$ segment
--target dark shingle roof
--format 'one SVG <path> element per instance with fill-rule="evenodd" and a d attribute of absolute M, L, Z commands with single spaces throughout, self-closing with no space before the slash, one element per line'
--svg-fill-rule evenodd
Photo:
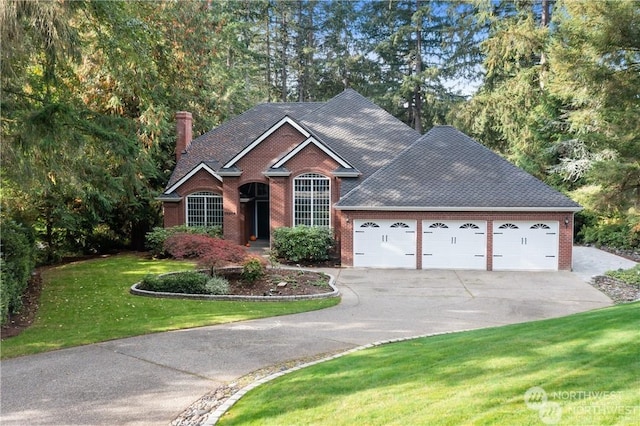
<path fill-rule="evenodd" d="M 355 208 L 395 208 L 411 210 L 430 209 L 494 209 L 498 208 L 515 209 L 542 209 L 579 210 L 580 206 L 559 192 L 509 162 L 451 126 L 436 126 L 399 155 L 389 164 L 372 175 L 338 202 L 335 207 L 346 209 Z"/>
<path fill-rule="evenodd" d="M 202 162 L 205 162 L 216 171 L 281 119 L 288 116 L 305 127 L 320 141 L 362 173 L 362 178 L 345 178 L 341 187 L 343 195 L 354 187 L 365 177 L 370 175 L 393 159 L 396 155 L 420 137 L 419 133 L 352 89 L 348 89 L 326 102 L 322 103 L 272 103 L 260 104 L 214 129 L 193 140 L 188 149 L 178 162 L 166 188 L 171 187 Z"/>
<path fill-rule="evenodd" d="M 416 131 L 352 89 L 347 89 L 301 119 L 301 123 L 312 132 L 315 136 L 362 173 L 364 179 L 389 162 L 399 153 L 420 137 L 420 133 Z M 341 187 L 344 194 L 354 187 L 362 179 L 344 179 Z"/>
<path fill-rule="evenodd" d="M 309 102 L 307 103 L 272 103 L 260 104 L 222 124 L 218 127 L 194 139 L 186 152 L 177 163 L 168 183 L 167 188 L 172 186 L 186 175 L 201 162 L 205 162 L 216 171 L 224 164 L 231 159 L 254 140 L 284 117 L 288 116 L 296 120 L 318 107 L 323 103 Z"/>

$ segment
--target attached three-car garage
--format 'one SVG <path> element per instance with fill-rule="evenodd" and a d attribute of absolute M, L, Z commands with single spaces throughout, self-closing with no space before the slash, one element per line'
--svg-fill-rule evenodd
<path fill-rule="evenodd" d="M 418 253 L 421 258 L 421 269 L 451 269 L 486 270 L 488 266 L 487 256 L 491 256 L 493 270 L 558 270 L 559 225 L 557 221 L 540 221 L 494 220 L 490 223 L 492 233 L 488 233 L 488 221 L 475 219 L 465 220 L 420 220 L 422 239 L 417 238 L 417 220 L 397 219 L 355 219 L 353 231 L 353 266 L 358 267 L 403 268 L 418 268 Z"/>

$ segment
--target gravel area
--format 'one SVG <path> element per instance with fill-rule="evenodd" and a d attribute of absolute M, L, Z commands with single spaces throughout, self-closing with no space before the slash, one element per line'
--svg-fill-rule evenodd
<path fill-rule="evenodd" d="M 640 300 L 640 286 L 632 285 L 611 277 L 605 276 L 597 276 L 589 283 L 612 299 L 617 304 L 622 303 L 626 303 Z"/>

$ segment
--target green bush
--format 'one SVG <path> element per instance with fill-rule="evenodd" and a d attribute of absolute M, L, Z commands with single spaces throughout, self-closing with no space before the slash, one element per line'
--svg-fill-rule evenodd
<path fill-rule="evenodd" d="M 27 287 L 30 276 L 35 266 L 36 253 L 34 236 L 31 230 L 11 220 L 2 221 L 2 233 L 0 243 L 0 312 L 2 325 L 7 319 L 9 314 L 17 312 L 22 306 L 22 297 Z"/>
<path fill-rule="evenodd" d="M 263 276 L 265 272 L 264 265 L 260 258 L 254 257 L 250 257 L 243 263 L 243 267 L 241 275 L 243 279 L 249 282 L 254 282 Z"/>
<path fill-rule="evenodd" d="M 313 262 L 323 261 L 329 259 L 330 251 L 334 245 L 334 241 L 331 229 L 317 227 L 297 226 L 299 227 L 289 228 L 285 227 L 276 229 L 273 235 L 273 246 L 276 256 L 292 262 L 308 261 Z"/>
<path fill-rule="evenodd" d="M 146 233 L 146 248 L 150 251 L 153 256 L 166 256 L 164 248 L 165 241 L 170 237 L 177 234 L 185 234 L 204 235 L 217 238 L 222 238 L 222 229 L 220 226 L 208 227 L 189 227 L 185 225 L 181 225 L 168 228 L 156 227 L 150 232 Z"/>
<path fill-rule="evenodd" d="M 640 234 L 627 222 L 619 222 L 617 223 L 600 223 L 582 228 L 579 235 L 584 243 L 593 244 L 601 246 L 625 249 L 637 248 L 640 241 Z"/>
<path fill-rule="evenodd" d="M 208 280 L 208 276 L 199 272 L 193 271 L 188 271 L 158 276 L 149 275 L 144 278 L 141 283 L 141 289 L 151 291 L 190 294 L 208 294 L 206 286 Z"/>
<path fill-rule="evenodd" d="M 605 275 L 618 279 L 627 283 L 635 285 L 640 286 L 640 263 L 631 268 L 625 270 L 621 269 L 613 271 L 606 271 Z"/>
<path fill-rule="evenodd" d="M 228 280 L 226 278 L 219 276 L 215 275 L 209 279 L 206 284 L 205 288 L 208 294 L 217 295 L 225 295 L 229 294 L 230 289 Z"/>

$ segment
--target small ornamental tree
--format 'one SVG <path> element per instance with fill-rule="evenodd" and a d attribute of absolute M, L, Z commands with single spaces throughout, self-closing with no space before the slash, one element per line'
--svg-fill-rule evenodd
<path fill-rule="evenodd" d="M 237 264 L 243 262 L 247 255 L 245 248 L 229 241 L 204 235 L 184 234 L 177 234 L 167 238 L 164 244 L 164 250 L 176 259 L 195 259 L 199 267 L 210 269 L 212 270 L 230 264 Z"/>

